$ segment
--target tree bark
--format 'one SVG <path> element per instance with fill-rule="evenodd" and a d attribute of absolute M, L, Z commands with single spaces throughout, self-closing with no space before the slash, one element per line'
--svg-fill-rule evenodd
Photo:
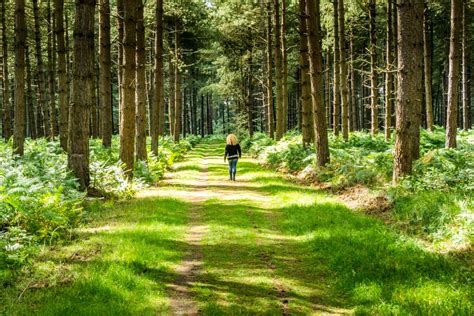
<path fill-rule="evenodd" d="M 126 173 L 129 178 L 133 177 L 135 138 L 135 113 L 136 111 L 135 96 L 136 62 L 136 18 L 136 5 L 134 0 L 124 0 L 124 27 L 123 50 L 124 63 L 122 66 L 123 84 L 122 109 L 121 113 L 120 150 L 120 158 L 125 165 Z"/>
<path fill-rule="evenodd" d="M 122 111 L 123 103 L 123 75 L 124 53 L 123 41 L 124 39 L 124 0 L 116 0 L 117 10 L 117 31 L 118 35 L 117 40 L 117 73 L 118 93 L 119 115 L 119 123 L 121 120 Z M 119 134 L 120 132 L 120 123 L 119 125 Z"/>
<path fill-rule="evenodd" d="M 329 161 L 329 152 L 328 139 L 323 96 L 322 62 L 321 42 L 320 19 L 320 0 L 306 0 L 306 8 L 308 36 L 309 57 L 310 65 L 310 75 L 311 91 L 313 110 L 313 115 L 315 131 L 315 142 L 317 161 L 318 166 L 325 166 Z"/>
<path fill-rule="evenodd" d="M 340 82 L 341 86 L 340 90 L 341 94 L 341 108 L 342 132 L 344 140 L 348 140 L 349 134 L 349 100 L 348 85 L 346 55 L 345 28 L 345 23 L 344 0 L 338 0 L 338 7 L 339 15 L 338 13 L 339 23 L 339 47 L 340 69 Z"/>
<path fill-rule="evenodd" d="M 154 77 L 154 93 L 155 97 L 153 103 L 151 115 L 153 124 L 150 129 L 151 131 L 151 145 L 152 151 L 157 157 L 158 153 L 158 137 L 164 135 L 165 119 L 164 89 L 163 86 L 163 0 L 157 0 L 156 5 L 155 20 L 156 18 L 155 41 L 155 54 Z"/>
<path fill-rule="evenodd" d="M 423 3 L 416 0 L 398 0 L 398 81 L 397 104 L 396 112 L 397 116 L 393 181 L 397 182 L 400 177 L 411 173 L 413 160 L 416 159 L 413 154 L 417 150 L 412 147 L 419 145 L 419 131 L 421 120 L 420 116 L 422 103 L 423 87 L 422 77 L 423 69 Z"/>
<path fill-rule="evenodd" d="M 268 134 L 270 138 L 274 138 L 275 126 L 274 117 L 273 94 L 273 78 L 272 71 L 273 67 L 272 54 L 272 25 L 271 4 L 271 0 L 268 0 L 267 3 L 266 28 L 266 59 L 267 63 L 266 70 L 267 70 L 266 77 L 266 87 L 267 109 L 267 128 Z"/>
<path fill-rule="evenodd" d="M 42 55 L 39 15 L 38 0 L 33 0 L 34 28 L 35 26 L 35 45 L 36 51 L 37 71 L 38 93 L 38 103 L 40 107 L 42 114 L 43 119 L 41 123 L 41 136 L 47 135 L 49 137 L 51 136 L 49 127 L 50 125 L 50 115 L 49 111 L 47 107 L 46 94 L 46 81 L 45 72 Z"/>
<path fill-rule="evenodd" d="M 333 131 L 335 136 L 339 136 L 340 126 L 340 81 L 340 77 L 339 70 L 340 72 L 339 38 L 339 33 L 338 2 L 340 0 L 333 0 L 333 9 L 334 45 L 333 50 L 334 48 L 333 57 L 334 55 L 333 76 Z"/>
<path fill-rule="evenodd" d="M 370 29 L 370 53 L 371 75 L 370 77 L 371 81 L 371 131 L 372 135 L 377 135 L 379 127 L 378 120 L 378 88 L 377 73 L 376 69 L 377 65 L 377 51 L 376 44 L 377 46 L 376 29 L 376 0 L 370 0 L 369 3 Z"/>
<path fill-rule="evenodd" d="M 301 94 L 300 98 L 302 117 L 302 123 L 301 125 L 303 137 L 303 142 L 306 146 L 314 141 L 314 134 L 312 110 L 311 95 L 311 89 L 309 79 L 309 65 L 308 46 L 307 25 L 306 4 L 306 0 L 299 0 L 299 15 L 300 23 L 299 27 L 300 37 L 300 84 Z"/>
<path fill-rule="evenodd" d="M 135 93 L 136 101 L 136 147 L 135 151 L 137 160 L 145 161 L 147 160 L 146 137 L 147 124 L 146 111 L 146 77 L 145 68 L 146 64 L 145 43 L 144 7 L 143 4 L 143 0 L 135 0 L 136 4 L 136 12 L 137 16 L 136 33 L 137 40 L 136 45 L 136 94 Z"/>
<path fill-rule="evenodd" d="M 169 88 L 168 95 L 169 93 L 168 112 L 168 116 L 170 135 L 173 136 L 174 134 L 175 110 L 175 73 L 176 61 L 174 55 L 173 33 L 171 31 L 169 34 L 169 52 L 168 57 L 169 55 L 169 65 L 168 84 Z"/>
<path fill-rule="evenodd" d="M 58 90 L 59 112 L 59 127 L 60 145 L 65 151 L 67 150 L 68 134 L 68 88 L 66 66 L 66 52 L 64 30 L 64 0 L 55 0 L 54 4 L 55 8 L 54 12 L 56 29 L 55 30 L 57 41 L 58 65 L 57 76 L 58 74 Z"/>
<path fill-rule="evenodd" d="M 90 182 L 89 165 L 89 117 L 90 110 L 94 105 L 92 82 L 94 74 L 94 34 L 95 0 L 76 0 L 76 11 L 74 31 L 74 61 L 73 78 L 72 101 L 70 109 L 68 151 L 68 165 L 78 180 L 81 190 L 86 190 L 89 186 Z"/>
<path fill-rule="evenodd" d="M 451 0 L 451 31 L 450 40 L 449 63 L 448 95 L 447 125 L 446 130 L 446 148 L 456 148 L 457 145 L 456 140 L 457 131 L 459 87 L 460 67 L 460 52 L 461 40 L 460 36 L 461 28 L 462 4 L 462 0 Z"/>
<path fill-rule="evenodd" d="M 14 121 L 13 144 L 13 148 L 14 154 L 23 156 L 24 152 L 25 128 L 25 58 L 26 38 L 27 30 L 25 14 L 25 0 L 15 0 L 15 100 Z"/>
<path fill-rule="evenodd" d="M 355 64 L 354 57 L 354 38 L 353 29 L 351 26 L 350 45 L 350 73 L 351 95 L 351 99 L 350 106 L 351 104 L 351 109 L 350 131 L 358 130 L 358 103 L 356 97 L 356 88 L 355 69 L 354 62 Z"/>
<path fill-rule="evenodd" d="M 469 16 L 467 12 L 468 8 L 467 0 L 463 0 L 462 7 L 462 71 L 462 107 L 463 111 L 462 115 L 463 129 L 467 131 L 470 127 L 469 120 L 470 113 L 469 112 L 469 82 L 468 75 L 469 53 L 469 36 L 467 31 L 469 24 Z"/>
<path fill-rule="evenodd" d="M 181 60 L 181 39 L 182 25 L 182 21 L 178 19 L 175 19 L 176 25 L 174 43 L 174 47 L 176 62 L 174 70 L 175 70 L 175 78 L 174 76 L 175 84 L 175 104 L 174 108 L 175 112 L 174 119 L 174 129 L 173 136 L 175 142 L 179 142 L 182 125 L 182 107 L 181 70 L 180 66 Z"/>
<path fill-rule="evenodd" d="M 9 79 L 8 47 L 7 34 L 6 22 L 5 13 L 6 12 L 5 3 L 6 0 L 1 0 L 1 14 L 2 36 L 2 94 L 3 111 L 2 124 L 2 130 L 4 139 L 7 140 L 12 136 L 12 125 L 10 112 L 11 112 L 10 102 Z"/>
<path fill-rule="evenodd" d="M 277 141 L 282 138 L 284 131 L 284 125 L 283 98 L 283 80 L 282 75 L 283 63 L 282 59 L 281 38 L 280 17 L 279 0 L 274 0 L 274 25 L 275 39 L 274 48 L 275 60 L 275 64 L 276 106 L 276 128 L 275 137 Z"/>
<path fill-rule="evenodd" d="M 282 0 L 281 25 L 281 42 L 282 74 L 282 100 L 283 132 L 286 132 L 288 129 L 289 113 L 289 109 L 288 105 L 289 101 L 288 84 L 288 67 L 287 56 L 286 33 L 286 17 L 287 7 L 286 0 Z"/>
<path fill-rule="evenodd" d="M 99 31 L 99 52 L 100 74 L 99 82 L 100 86 L 100 98 L 101 120 L 102 126 L 101 131 L 102 145 L 107 148 L 111 147 L 113 129 L 112 122 L 112 102 L 111 69 L 111 46 L 110 23 L 110 0 L 100 0 L 100 13 L 99 22 L 100 26 Z"/>
<path fill-rule="evenodd" d="M 49 135 L 52 140 L 55 136 L 56 116 L 56 109 L 55 86 L 55 57 L 54 50 L 55 50 L 53 37 L 53 23 L 51 11 L 51 0 L 48 0 L 47 5 L 47 49 L 48 67 L 48 71 L 49 105 L 50 120 L 49 131 Z"/>
<path fill-rule="evenodd" d="M 27 112 L 28 118 L 27 120 L 28 124 L 27 135 L 34 139 L 37 137 L 37 131 L 36 126 L 34 101 L 33 95 L 32 82 L 31 68 L 28 45 L 26 48 L 26 80 L 27 90 L 26 94 L 27 108 Z"/>
<path fill-rule="evenodd" d="M 392 6 L 391 1 L 394 0 L 389 0 L 387 4 L 386 40 L 386 70 L 385 93 L 385 139 L 388 141 L 391 137 L 391 132 L 392 122 L 391 124 L 393 101 L 393 93 L 392 89 L 393 85 L 393 47 L 393 38 Z"/>
<path fill-rule="evenodd" d="M 431 61 L 430 36 L 429 31 L 428 21 L 429 15 L 427 3 L 425 0 L 424 4 L 423 25 L 423 32 L 424 54 L 424 77 L 425 97 L 426 117 L 426 121 L 427 129 L 431 131 L 433 130 L 433 113 L 432 90 L 432 84 Z"/>

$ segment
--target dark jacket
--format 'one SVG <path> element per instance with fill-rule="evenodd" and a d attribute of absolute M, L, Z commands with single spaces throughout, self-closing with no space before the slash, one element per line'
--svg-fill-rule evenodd
<path fill-rule="evenodd" d="M 224 159 L 233 159 L 240 158 L 241 156 L 241 149 L 239 144 L 233 145 L 227 144 L 225 148 L 225 154 Z"/>

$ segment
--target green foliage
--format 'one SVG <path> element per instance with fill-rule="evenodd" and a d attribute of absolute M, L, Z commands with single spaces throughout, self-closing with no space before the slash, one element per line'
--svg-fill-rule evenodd
<path fill-rule="evenodd" d="M 77 181 L 67 168 L 67 156 L 57 142 L 49 142 L 43 139 L 26 141 L 24 157 L 12 157 L 11 144 L 0 142 L 0 266 L 10 268 L 20 266 L 28 261 L 29 256 L 37 251 L 37 245 L 68 237 L 71 230 L 79 225 L 84 215 L 83 203 L 85 198 L 85 193 L 79 191 Z M 176 144 L 168 137 L 160 139 L 159 157 L 150 155 L 148 162 L 136 162 L 133 181 L 128 180 L 123 170 L 123 165 L 119 159 L 119 137 L 114 137 L 111 148 L 104 148 L 99 140 L 91 140 L 90 165 L 91 187 L 100 192 L 106 197 L 112 199 L 127 199 L 132 197 L 137 190 L 145 185 L 154 184 L 163 176 L 165 169 L 178 160 L 200 140 L 195 137 L 190 137 Z"/>

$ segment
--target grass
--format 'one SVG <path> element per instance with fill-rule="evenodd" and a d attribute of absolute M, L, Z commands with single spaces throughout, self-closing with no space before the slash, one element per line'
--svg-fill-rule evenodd
<path fill-rule="evenodd" d="M 76 242 L 45 251 L 33 268 L 32 275 L 23 277 L 18 285 L 1 290 L 0 299 L 3 303 L 0 312 L 9 315 L 65 315 L 144 315 L 170 312 L 167 286 L 176 280 L 174 269 L 189 249 L 185 241 L 189 208 L 194 206 L 181 197 L 195 190 L 196 178 L 203 175 L 202 157 L 207 157 L 207 191 L 198 191 L 208 198 L 199 205 L 201 222 L 209 228 L 201 243 L 203 265 L 195 283 L 188 285 L 203 315 L 236 314 L 281 314 L 342 313 L 394 315 L 419 314 L 444 315 L 471 315 L 473 310 L 472 266 L 460 258 L 430 252 L 410 238 L 390 229 L 379 220 L 353 212 L 323 192 L 291 183 L 275 172 L 262 168 L 250 159 L 239 160 L 236 184 L 225 181 L 228 175 L 221 156 L 222 146 L 212 143 L 200 145 L 189 154 L 187 160 L 174 166 L 177 184 L 159 188 L 160 195 L 144 194 L 115 208 L 96 212 L 93 223 L 80 231 Z"/>

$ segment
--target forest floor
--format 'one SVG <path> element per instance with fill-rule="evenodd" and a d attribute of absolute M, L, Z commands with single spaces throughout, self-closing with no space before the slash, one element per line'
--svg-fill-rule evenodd
<path fill-rule="evenodd" d="M 255 160 L 244 158 L 239 161 L 236 183 L 228 181 L 227 165 L 223 162 L 222 144 L 199 144 L 182 162 L 176 164 L 159 186 L 141 191 L 136 198 L 107 209 L 93 216 L 91 223 L 78 231 L 79 237 L 73 243 L 46 249 L 34 265 L 30 276 L 21 279 L 17 286 L 9 288 L 1 294 L 0 315 L 77 315 L 232 314 L 349 314 L 356 312 L 379 313 L 413 313 L 450 314 L 454 311 L 469 314 L 472 295 L 469 284 L 465 284 L 465 269 L 456 261 L 425 250 L 376 219 L 354 212 L 323 191 L 291 183 L 278 173 L 262 168 Z"/>

